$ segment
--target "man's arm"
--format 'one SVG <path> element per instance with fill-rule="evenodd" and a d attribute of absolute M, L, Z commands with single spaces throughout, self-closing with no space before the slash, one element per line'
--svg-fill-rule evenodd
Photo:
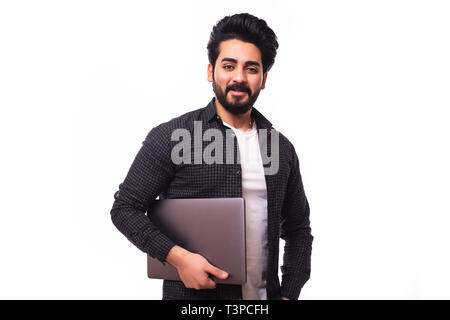
<path fill-rule="evenodd" d="M 200 255 L 192 253 L 178 246 L 174 242 L 161 232 L 157 226 L 145 214 L 154 202 L 156 198 L 169 184 L 173 177 L 175 167 L 171 159 L 170 140 L 158 126 L 150 131 L 136 157 L 124 181 L 119 187 L 119 191 L 115 193 L 115 199 L 111 213 L 111 218 L 114 224 L 133 244 L 146 253 L 162 262 L 166 261 L 176 267 L 181 279 L 186 287 L 197 289 L 211 289 L 216 287 L 215 282 L 209 278 L 208 274 L 212 274 L 218 278 L 224 279 L 229 276 L 223 271 L 209 264 L 205 258 Z"/>
<path fill-rule="evenodd" d="M 309 215 L 310 211 L 309 205 L 304 191 L 299 166 L 299 161 L 294 148 L 292 147 L 293 156 L 292 161 L 292 165 L 282 211 L 281 226 L 281 237 L 285 242 L 282 271 L 282 277 L 281 290 L 282 296 L 291 299 L 298 299 L 301 289 L 310 277 L 311 263 L 311 256 L 313 236 L 311 234 Z"/>
<path fill-rule="evenodd" d="M 158 195 L 167 187 L 171 180 L 175 169 L 170 157 L 169 144 L 170 140 L 158 126 L 152 129 L 147 136 L 134 160 L 124 181 L 119 187 L 119 191 L 114 194 L 115 200 L 111 212 L 111 219 L 115 226 L 139 249 L 163 262 L 164 262 L 168 253 L 175 243 L 160 231 L 145 214 L 154 202 Z"/>

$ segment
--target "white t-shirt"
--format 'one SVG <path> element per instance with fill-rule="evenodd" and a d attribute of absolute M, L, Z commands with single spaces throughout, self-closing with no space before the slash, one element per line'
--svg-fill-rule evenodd
<path fill-rule="evenodd" d="M 268 248 L 267 223 L 267 193 L 266 184 L 259 145 L 257 128 L 254 121 L 252 128 L 246 131 L 235 128 L 228 124 L 223 122 L 225 126 L 231 128 L 236 135 L 238 143 L 242 175 L 242 193 L 245 201 L 246 219 L 246 244 L 247 282 L 242 286 L 243 300 L 251 300 L 267 299 L 266 283 Z"/>

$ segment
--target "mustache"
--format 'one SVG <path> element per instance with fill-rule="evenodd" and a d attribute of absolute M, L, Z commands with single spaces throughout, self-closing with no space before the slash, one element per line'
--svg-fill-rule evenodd
<path fill-rule="evenodd" d="M 248 92 L 246 93 L 251 94 L 251 90 L 246 85 L 242 84 L 235 84 L 227 87 L 226 92 L 227 93 L 232 90 L 237 91 L 239 91 Z"/>

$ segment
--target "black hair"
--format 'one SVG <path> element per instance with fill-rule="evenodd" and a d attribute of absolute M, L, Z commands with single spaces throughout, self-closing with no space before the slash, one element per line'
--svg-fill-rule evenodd
<path fill-rule="evenodd" d="M 242 41 L 251 43 L 258 47 L 261 53 L 263 68 L 263 73 L 269 71 L 274 63 L 278 45 L 277 38 L 273 30 L 269 27 L 265 21 L 247 13 L 242 13 L 240 14 L 235 14 L 231 16 L 227 16 L 223 18 L 213 27 L 207 47 L 209 61 L 214 69 L 216 60 L 219 55 L 219 46 L 222 41 L 233 39 L 237 39 Z"/>

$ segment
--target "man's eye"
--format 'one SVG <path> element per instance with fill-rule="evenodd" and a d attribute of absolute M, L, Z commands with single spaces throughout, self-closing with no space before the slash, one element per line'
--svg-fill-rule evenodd
<path fill-rule="evenodd" d="M 258 70 L 254 68 L 251 68 L 247 69 L 254 73 L 258 72 Z"/>
<path fill-rule="evenodd" d="M 230 70 L 234 67 L 230 65 L 226 65 L 222 68 L 229 70 Z"/>

